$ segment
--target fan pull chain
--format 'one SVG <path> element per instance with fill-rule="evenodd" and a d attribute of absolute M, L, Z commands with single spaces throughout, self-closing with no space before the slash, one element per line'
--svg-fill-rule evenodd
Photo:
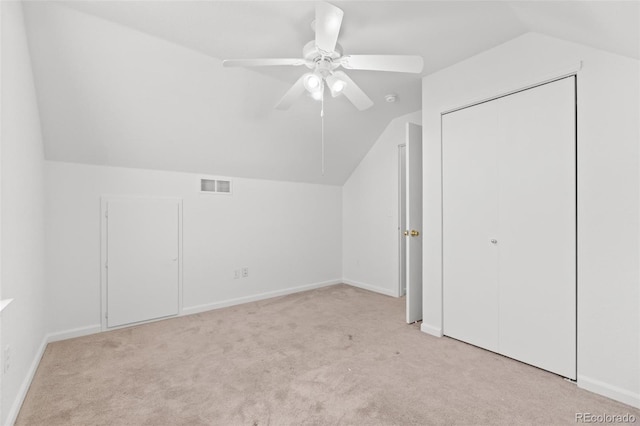
<path fill-rule="evenodd" d="M 325 173 L 325 155 L 324 132 L 324 84 L 322 84 L 321 106 L 321 110 L 320 114 L 321 118 L 321 171 L 323 177 Z"/>

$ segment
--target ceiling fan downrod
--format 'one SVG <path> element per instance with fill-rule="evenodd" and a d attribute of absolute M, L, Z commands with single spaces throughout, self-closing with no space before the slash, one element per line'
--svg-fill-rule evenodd
<path fill-rule="evenodd" d="M 324 82 L 322 83 L 321 100 L 321 108 L 320 112 L 321 120 L 321 173 L 323 177 L 325 174 L 325 154 L 324 131 Z"/>

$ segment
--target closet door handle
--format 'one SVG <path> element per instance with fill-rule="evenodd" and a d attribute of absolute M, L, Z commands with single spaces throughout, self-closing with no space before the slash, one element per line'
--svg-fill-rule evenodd
<path fill-rule="evenodd" d="M 490 242 L 495 245 L 498 243 L 497 239 L 491 239 Z"/>

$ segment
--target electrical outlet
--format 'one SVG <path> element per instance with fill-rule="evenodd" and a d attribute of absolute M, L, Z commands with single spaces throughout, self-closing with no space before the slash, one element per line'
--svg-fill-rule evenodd
<path fill-rule="evenodd" d="M 249 276 L 249 268 L 247 267 L 243 267 L 242 270 L 242 277 L 245 278 Z"/>
<path fill-rule="evenodd" d="M 235 271 L 234 269 L 234 279 L 239 279 L 241 276 L 241 271 L 240 269 L 236 269 Z"/>
<path fill-rule="evenodd" d="M 6 346 L 4 349 L 3 358 L 3 370 L 5 374 L 9 371 L 10 367 L 11 355 L 11 351 L 10 346 Z"/>

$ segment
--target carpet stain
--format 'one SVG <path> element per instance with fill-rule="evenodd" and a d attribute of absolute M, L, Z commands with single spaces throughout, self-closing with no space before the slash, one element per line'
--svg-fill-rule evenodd
<path fill-rule="evenodd" d="M 369 418 L 374 418 L 378 416 L 378 411 L 374 402 L 369 402 L 367 405 L 358 409 L 358 413 L 363 416 Z"/>
<path fill-rule="evenodd" d="M 110 348 L 114 349 L 120 347 L 121 345 L 121 343 L 113 340 L 108 340 L 104 342 L 103 342 L 102 346 L 105 348 Z"/>

